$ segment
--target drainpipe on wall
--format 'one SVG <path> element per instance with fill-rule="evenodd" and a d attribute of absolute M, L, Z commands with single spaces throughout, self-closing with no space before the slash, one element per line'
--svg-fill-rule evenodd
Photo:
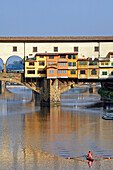
<path fill-rule="evenodd" d="M 3 72 L 6 73 L 6 64 L 7 63 L 3 64 Z"/>
<path fill-rule="evenodd" d="M 98 42 L 99 51 L 98 54 L 98 63 L 99 65 L 100 53 L 100 42 Z M 98 65 L 98 77 L 100 80 L 100 70 Z"/>

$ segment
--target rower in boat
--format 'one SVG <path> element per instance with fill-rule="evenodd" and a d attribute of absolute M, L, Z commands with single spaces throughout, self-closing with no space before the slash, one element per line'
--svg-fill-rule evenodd
<path fill-rule="evenodd" d="M 89 151 L 88 155 L 87 156 L 87 160 L 92 161 L 93 161 L 92 155 L 94 155 Z"/>

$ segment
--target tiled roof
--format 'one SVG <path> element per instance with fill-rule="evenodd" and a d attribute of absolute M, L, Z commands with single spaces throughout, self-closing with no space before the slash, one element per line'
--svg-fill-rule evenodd
<path fill-rule="evenodd" d="M 36 56 L 48 56 L 53 55 L 54 56 L 63 55 L 67 55 L 72 54 L 70 55 L 77 54 L 79 53 L 72 52 L 74 53 L 70 52 L 72 53 L 66 52 L 68 53 L 37 53 Z"/>
<path fill-rule="evenodd" d="M 113 36 L 75 36 L 77 37 L 73 36 L 69 36 L 71 37 L 0 37 L 0 42 L 83 42 L 87 41 L 85 42 L 91 41 L 89 42 L 93 41 L 97 42 L 102 41 L 113 41 Z"/>

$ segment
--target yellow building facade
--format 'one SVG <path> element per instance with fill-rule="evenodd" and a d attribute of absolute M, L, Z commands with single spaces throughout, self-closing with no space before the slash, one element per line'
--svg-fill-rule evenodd
<path fill-rule="evenodd" d="M 33 58 L 25 58 L 25 77 L 35 78 L 38 77 L 38 78 L 42 77 L 46 77 L 46 56 L 42 55 L 44 54 L 39 55 L 39 54 L 37 55 Z"/>
<path fill-rule="evenodd" d="M 77 78 L 78 76 L 77 63 L 78 57 L 78 53 L 74 53 L 76 54 L 69 54 L 68 57 L 68 78 Z"/>

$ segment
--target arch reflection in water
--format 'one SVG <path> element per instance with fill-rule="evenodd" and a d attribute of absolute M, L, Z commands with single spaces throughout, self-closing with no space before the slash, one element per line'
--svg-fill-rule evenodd
<path fill-rule="evenodd" d="M 112 144 L 113 137 L 112 132 L 113 122 L 104 121 L 101 117 L 104 111 L 102 107 L 93 109 L 93 113 L 91 108 L 79 105 L 79 110 L 76 110 L 74 106 L 53 106 L 49 108 L 45 107 L 39 109 L 41 110 L 36 110 L 37 107 L 29 103 L 24 103 L 24 105 L 18 105 L 22 107 L 21 108 L 20 113 L 11 115 L 9 110 L 7 116 L 3 117 L 1 115 L 0 124 L 1 139 L 0 144 L 0 160 L 2 169 L 14 168 L 19 169 L 48 169 L 55 169 L 76 169 L 88 169 L 88 162 L 79 162 L 72 160 L 65 160 L 64 157 L 84 155 L 90 150 L 96 155 L 104 156 L 108 156 L 112 155 L 113 151 L 113 142 Z M 92 168 L 95 169 L 104 168 L 109 169 L 113 164 L 109 159 L 109 163 L 106 161 L 93 163 Z M 93 99 L 93 103 L 97 102 L 98 94 L 93 96 L 86 93 L 82 93 L 81 95 L 79 93 L 79 104 L 82 94 L 83 96 L 82 103 L 89 99 Z M 73 95 L 73 102 L 76 98 L 77 101 L 77 94 L 75 96 Z M 13 110 L 18 106 L 13 104 Z M 26 111 L 26 113 L 20 114 L 22 111 Z M 72 96 L 70 95 L 69 95 L 71 99 Z M 71 100 L 67 98 L 68 101 Z"/>

